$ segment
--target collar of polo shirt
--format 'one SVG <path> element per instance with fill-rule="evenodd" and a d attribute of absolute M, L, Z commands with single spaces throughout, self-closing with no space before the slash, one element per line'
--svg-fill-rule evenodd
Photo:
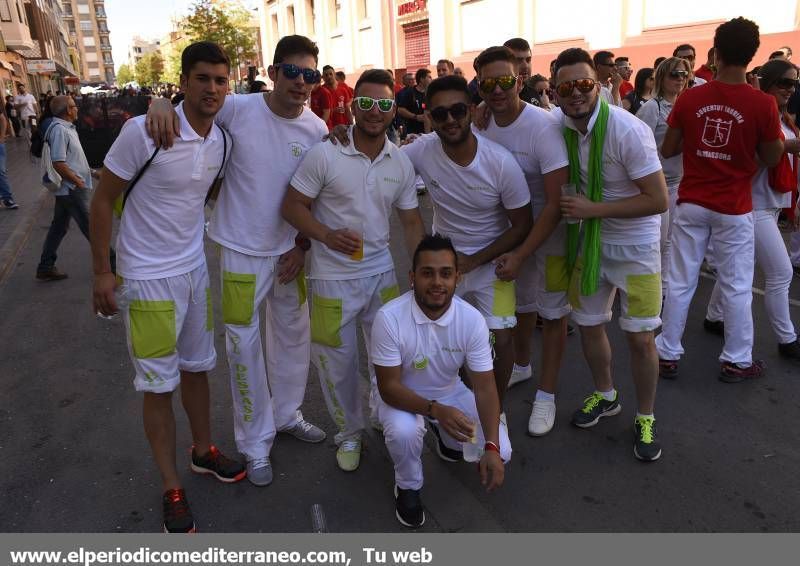
<path fill-rule="evenodd" d="M 412 314 L 416 324 L 435 324 L 443 327 L 447 326 L 451 323 L 453 316 L 455 298 L 454 296 L 448 309 L 439 319 L 435 320 L 430 319 L 421 309 L 417 303 L 412 290 L 411 304 Z"/>

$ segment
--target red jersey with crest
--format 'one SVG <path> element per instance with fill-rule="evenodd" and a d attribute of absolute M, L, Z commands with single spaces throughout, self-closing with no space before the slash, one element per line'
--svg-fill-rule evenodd
<path fill-rule="evenodd" d="M 781 132 L 777 103 L 774 98 L 746 84 L 728 84 L 717 81 L 686 90 L 679 96 L 667 121 L 671 128 L 682 130 L 684 174 L 678 190 L 678 203 L 692 203 L 723 214 L 744 214 L 752 211 L 752 198 L 751 179 L 758 169 L 756 151 L 758 144 L 779 139 Z"/>

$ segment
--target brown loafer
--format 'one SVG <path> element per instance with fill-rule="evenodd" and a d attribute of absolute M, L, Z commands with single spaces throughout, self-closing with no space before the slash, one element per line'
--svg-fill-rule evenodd
<path fill-rule="evenodd" d="M 36 275 L 36 279 L 44 281 L 54 281 L 63 280 L 69 277 L 67 274 L 59 271 L 56 267 L 52 269 L 47 271 L 37 271 Z"/>

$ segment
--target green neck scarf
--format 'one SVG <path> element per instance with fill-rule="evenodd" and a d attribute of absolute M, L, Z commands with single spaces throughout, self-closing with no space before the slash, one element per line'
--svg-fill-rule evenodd
<path fill-rule="evenodd" d="M 602 167 L 603 151 L 609 114 L 608 103 L 602 97 L 599 101 L 599 112 L 592 131 L 588 168 L 588 184 L 585 193 L 589 200 L 596 202 L 602 202 Z M 583 263 L 580 290 L 582 295 L 587 296 L 594 294 L 597 290 L 599 275 L 601 218 L 592 218 L 582 222 L 584 229 L 584 244 Z M 578 131 L 565 127 L 563 131 L 568 153 L 569 165 L 569 180 L 580 190 L 581 185 L 580 174 L 580 162 L 578 146 Z M 567 266 L 571 275 L 577 259 L 581 224 L 575 223 L 567 226 Z"/>

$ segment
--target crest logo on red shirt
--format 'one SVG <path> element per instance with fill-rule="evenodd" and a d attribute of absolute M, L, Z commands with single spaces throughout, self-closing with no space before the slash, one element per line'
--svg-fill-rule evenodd
<path fill-rule="evenodd" d="M 729 141 L 733 120 L 724 120 L 720 118 L 716 118 L 706 117 L 704 127 L 702 140 L 707 147 L 720 148 L 726 146 Z"/>

